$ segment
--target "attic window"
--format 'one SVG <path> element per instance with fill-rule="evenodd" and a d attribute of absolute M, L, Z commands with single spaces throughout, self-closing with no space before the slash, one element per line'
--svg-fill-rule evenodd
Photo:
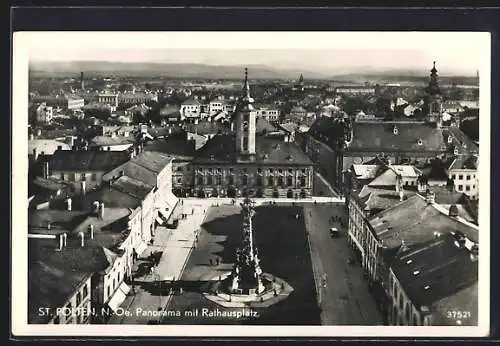
<path fill-rule="evenodd" d="M 290 155 L 289 154 L 286 158 L 287 161 L 293 161 L 293 157 Z"/>
<path fill-rule="evenodd" d="M 412 260 L 410 259 L 405 263 L 407 264 L 411 264 L 412 262 Z"/>
<path fill-rule="evenodd" d="M 419 139 L 417 143 L 418 143 L 419 146 L 423 145 L 423 143 L 422 139 Z"/>
<path fill-rule="evenodd" d="M 394 125 L 393 129 L 393 133 L 394 135 L 398 135 L 399 131 L 396 125 L 395 127 Z"/>
<path fill-rule="evenodd" d="M 428 285 L 427 284 L 424 288 L 424 290 L 426 290 L 430 289 L 430 286 Z"/>
<path fill-rule="evenodd" d="M 212 160 L 214 160 L 214 155 L 210 155 L 210 160 L 214 161 Z"/>
<path fill-rule="evenodd" d="M 420 272 L 421 271 L 417 270 L 413 272 L 414 277 L 415 276 L 419 274 Z"/>
<path fill-rule="evenodd" d="M 450 145 L 453 141 L 453 138 L 450 134 L 450 136 L 448 136 L 448 142 Z"/>

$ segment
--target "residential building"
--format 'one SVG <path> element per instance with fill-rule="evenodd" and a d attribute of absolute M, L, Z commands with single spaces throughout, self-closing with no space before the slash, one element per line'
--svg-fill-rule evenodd
<path fill-rule="evenodd" d="M 118 105 L 123 106 L 130 106 L 144 104 L 148 104 L 158 102 L 158 96 L 156 93 L 136 92 L 129 92 L 127 93 L 119 93 L 117 96 L 117 101 Z"/>
<path fill-rule="evenodd" d="M 79 191 L 83 188 L 91 188 L 101 184 L 104 174 L 130 160 L 130 154 L 125 151 L 87 151 L 65 150 L 57 150 L 49 160 L 47 178 L 71 183 L 74 187 L 75 191 Z"/>
<path fill-rule="evenodd" d="M 133 136 L 118 136 L 120 137 L 114 136 L 95 136 L 90 140 L 89 145 L 89 149 L 96 149 L 102 151 L 125 151 L 133 147 L 136 141 Z"/>
<path fill-rule="evenodd" d="M 479 190 L 478 157 L 477 155 L 457 155 L 449 159 L 450 164 L 447 170 L 449 179 L 453 181 L 456 191 L 463 193 L 473 199 L 479 199 Z"/>
<path fill-rule="evenodd" d="M 195 119 L 200 117 L 201 109 L 201 105 L 199 101 L 197 100 L 192 99 L 188 99 L 181 104 L 180 108 L 180 112 L 184 118 L 189 119 Z"/>
<path fill-rule="evenodd" d="M 388 316 L 390 325 L 461 326 L 475 326 L 478 322 L 478 245 L 459 232 L 451 231 L 438 236 L 424 243 L 400 247 L 394 256 L 388 256 L 387 262 L 389 267 L 388 286 L 391 308 Z"/>
<path fill-rule="evenodd" d="M 53 107 L 49 106 L 44 102 L 37 107 L 36 112 L 36 118 L 37 122 L 43 124 L 47 124 L 51 122 L 53 117 Z"/>

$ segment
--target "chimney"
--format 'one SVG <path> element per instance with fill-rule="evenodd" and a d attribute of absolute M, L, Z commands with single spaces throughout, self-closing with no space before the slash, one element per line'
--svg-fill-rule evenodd
<path fill-rule="evenodd" d="M 59 249 L 57 250 L 61 251 L 63 249 L 64 245 L 64 233 L 60 233 L 62 234 L 59 234 Z"/>
<path fill-rule="evenodd" d="M 78 235 L 80 239 L 81 243 L 81 247 L 84 247 L 85 242 L 84 239 L 84 234 L 83 232 L 79 232 Z"/>
<path fill-rule="evenodd" d="M 99 216 L 102 220 L 104 217 L 104 204 L 102 201 L 100 204 L 99 212 Z"/>
<path fill-rule="evenodd" d="M 66 200 L 67 206 L 67 210 L 70 211 L 72 210 L 72 200 L 73 199 L 69 198 Z"/>
<path fill-rule="evenodd" d="M 81 181 L 81 191 L 82 195 L 85 195 L 86 193 L 86 183 L 85 181 Z"/>
<path fill-rule="evenodd" d="M 94 227 L 91 223 L 88 228 L 89 228 L 90 239 L 94 239 Z"/>
<path fill-rule="evenodd" d="M 99 211 L 99 201 L 94 201 L 93 204 L 93 208 L 92 212 L 97 214 Z"/>
<path fill-rule="evenodd" d="M 431 204 L 435 203 L 435 196 L 434 192 L 430 191 L 428 191 L 426 195 L 426 200 L 428 204 Z"/>
<path fill-rule="evenodd" d="M 49 172 L 49 162 L 47 161 L 45 162 L 44 162 L 42 170 L 42 175 L 44 179 L 47 179 L 50 173 Z"/>

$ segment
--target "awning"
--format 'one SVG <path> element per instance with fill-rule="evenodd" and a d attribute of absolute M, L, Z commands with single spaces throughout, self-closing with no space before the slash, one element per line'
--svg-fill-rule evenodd
<path fill-rule="evenodd" d="M 135 247 L 135 252 L 136 250 L 137 255 L 141 255 L 147 247 L 147 245 L 144 241 L 140 241 Z"/>
<path fill-rule="evenodd" d="M 128 295 L 131 289 L 130 288 L 125 282 L 122 282 L 119 287 L 119 291 L 120 290 L 126 295 Z"/>
<path fill-rule="evenodd" d="M 107 304 L 115 313 L 117 310 L 126 298 L 126 294 L 120 289 L 117 289 Z"/>
<path fill-rule="evenodd" d="M 169 213 L 170 214 L 167 210 L 162 209 L 158 209 L 159 213 L 166 219 L 170 218 L 169 217 Z"/>
<path fill-rule="evenodd" d="M 163 219 L 162 218 L 158 216 L 158 217 L 155 218 L 156 222 L 161 225 L 163 224 Z"/>

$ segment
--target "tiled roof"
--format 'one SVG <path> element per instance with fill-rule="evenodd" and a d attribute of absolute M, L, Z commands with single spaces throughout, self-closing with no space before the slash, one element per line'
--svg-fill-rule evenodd
<path fill-rule="evenodd" d="M 28 214 L 28 225 L 30 233 L 45 233 L 50 232 L 55 234 L 72 230 L 78 224 L 88 216 L 89 212 L 87 211 L 74 211 L 60 210 L 44 209 L 42 210 L 30 211 Z M 47 229 L 49 222 L 51 226 L 50 230 Z"/>
<path fill-rule="evenodd" d="M 182 105 L 198 105 L 202 104 L 197 100 L 193 99 L 189 99 L 182 102 Z"/>
<path fill-rule="evenodd" d="M 90 210 L 94 201 L 99 201 L 104 203 L 105 207 L 114 208 L 130 208 L 134 209 L 141 205 L 142 200 L 118 189 L 113 188 L 113 186 L 103 186 L 103 187 L 87 192 L 86 197 L 83 201 L 82 208 L 86 210 Z"/>
<path fill-rule="evenodd" d="M 441 181 L 447 181 L 448 177 L 447 170 L 446 172 L 447 167 L 446 163 L 441 160 L 437 158 L 422 166 L 422 175 L 426 177 L 428 180 Z"/>
<path fill-rule="evenodd" d="M 112 182 L 112 188 L 121 192 L 126 193 L 137 199 L 142 200 L 153 190 L 154 186 L 146 184 L 143 182 L 125 175 L 120 177 Z"/>
<path fill-rule="evenodd" d="M 256 149 L 255 164 L 302 165 L 313 165 L 309 158 L 305 155 L 299 147 L 293 143 L 280 141 L 281 140 L 256 136 Z M 218 135 L 206 142 L 205 146 L 196 152 L 194 163 L 212 163 L 216 162 L 227 163 L 236 163 L 236 143 L 235 136 L 231 135 Z"/>
<path fill-rule="evenodd" d="M 372 179 L 376 177 L 378 173 L 382 166 L 381 165 L 361 164 L 352 164 L 352 169 L 357 179 Z"/>
<path fill-rule="evenodd" d="M 372 215 L 387 209 L 399 203 L 400 203 L 400 198 L 399 193 L 395 191 L 395 188 L 385 187 L 374 187 L 366 185 L 359 191 L 359 193 L 354 195 L 358 200 L 362 208 L 367 211 Z M 404 190 L 404 198 L 408 198 L 416 194 L 416 192 L 412 190 Z"/>
<path fill-rule="evenodd" d="M 193 159 L 195 151 L 195 147 L 192 142 L 189 141 L 185 138 L 170 136 L 166 138 L 154 140 L 148 143 L 144 148 L 145 151 L 155 151 L 163 153 L 168 155 L 174 157 L 174 159 Z"/>
<path fill-rule="evenodd" d="M 68 236 L 67 245 L 62 251 L 56 251 L 57 244 L 56 240 L 52 240 L 51 244 L 35 239 L 29 239 L 28 292 L 28 320 L 32 323 L 46 323 L 50 317 L 38 315 L 39 307 L 46 307 L 55 308 L 60 307 L 75 293 L 75 289 L 81 285 L 89 276 L 105 270 L 111 265 L 109 256 L 106 254 L 107 250 L 95 242 L 87 239 L 84 247 L 80 246 L 79 238 Z"/>
<path fill-rule="evenodd" d="M 134 137 L 132 136 L 125 137 L 121 136 L 114 137 L 106 136 L 97 136 L 93 138 L 92 137 L 91 144 L 98 146 L 109 146 L 118 145 L 133 144 L 135 141 Z"/>
<path fill-rule="evenodd" d="M 289 133 L 292 133 L 296 131 L 298 127 L 298 124 L 294 123 L 282 123 L 284 124 L 280 124 L 279 127 Z"/>
<path fill-rule="evenodd" d="M 372 150 L 389 151 L 393 150 L 424 151 L 445 151 L 447 147 L 441 130 L 422 123 L 400 123 L 378 122 L 359 122 L 353 124 L 353 139 L 348 150 L 354 151 L 357 150 Z M 394 126 L 397 126 L 398 134 L 393 134 Z"/>
<path fill-rule="evenodd" d="M 470 251 L 465 246 L 457 247 L 455 243 L 457 239 L 453 234 L 447 233 L 418 245 L 411 245 L 400 250 L 389 263 L 394 273 L 400 282 L 405 292 L 416 307 L 425 306 L 432 307 L 433 303 L 443 300 L 454 300 L 455 304 L 453 310 L 462 310 L 461 306 L 469 304 L 466 300 L 462 300 L 460 295 L 455 296 L 458 292 L 475 284 L 478 279 L 478 261 L 471 260 Z"/>
<path fill-rule="evenodd" d="M 466 152 L 471 153 L 478 153 L 479 149 L 472 139 L 469 138 L 463 131 L 456 127 L 450 126 L 452 127 L 447 128 L 447 135 L 451 135 L 454 139 L 454 143 L 458 142 L 459 146 L 463 146 L 464 143 L 466 146 Z"/>
<path fill-rule="evenodd" d="M 56 151 L 50 161 L 50 169 L 58 171 L 108 171 L 120 165 L 129 160 L 129 155 L 127 152 L 105 151 L 81 151 L 64 150 L 60 151 Z"/>
<path fill-rule="evenodd" d="M 256 122 L 256 133 L 259 134 L 272 132 L 277 131 L 279 130 L 267 120 L 263 118 L 257 117 Z"/>
<path fill-rule="evenodd" d="M 138 155 L 132 158 L 130 162 L 140 165 L 154 172 L 159 173 L 172 161 L 172 157 L 163 153 L 147 151 L 143 151 Z"/>
<path fill-rule="evenodd" d="M 188 124 L 186 127 L 186 131 L 203 135 L 216 134 L 221 132 L 224 128 L 224 126 L 219 122 L 214 122 L 202 121 L 204 122 L 200 122 L 197 124 Z"/>
<path fill-rule="evenodd" d="M 52 155 L 57 149 L 58 151 L 58 146 L 62 146 L 62 150 L 69 150 L 72 148 L 67 144 L 60 141 L 48 139 L 36 139 L 28 141 L 28 155 L 31 155 L 33 153 L 33 149 L 37 150 L 38 154 L 44 152 L 45 155 Z"/>
<path fill-rule="evenodd" d="M 478 237 L 478 232 L 477 227 L 473 227 L 446 215 L 439 210 L 438 206 L 427 203 L 424 197 L 417 194 L 412 196 L 388 209 L 383 211 L 369 221 L 378 237 L 386 247 L 398 247 L 403 240 L 407 244 L 419 243 L 427 241 L 432 238 L 435 231 L 443 234 L 453 231 L 459 231 L 468 236 L 472 241 L 477 241 Z"/>
<path fill-rule="evenodd" d="M 476 170 L 478 167 L 478 156 L 474 155 L 458 155 L 454 157 L 452 162 L 448 168 L 448 170 L 459 169 L 467 169 Z"/>
<path fill-rule="evenodd" d="M 54 139 L 63 138 L 67 136 L 74 136 L 78 135 L 78 130 L 74 129 L 62 128 L 54 128 L 56 129 L 43 130 L 40 136 L 37 137 L 40 139 Z"/>

